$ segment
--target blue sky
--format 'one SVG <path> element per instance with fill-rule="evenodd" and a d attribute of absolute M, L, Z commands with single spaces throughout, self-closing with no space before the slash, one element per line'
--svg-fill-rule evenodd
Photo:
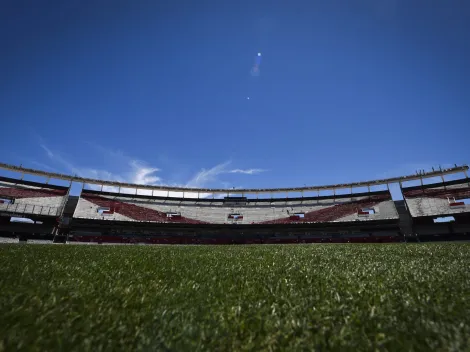
<path fill-rule="evenodd" d="M 414 173 L 416 169 L 440 165 L 469 163 L 470 93 L 470 7 L 469 1 L 441 0 L 215 1 L 79 1 L 30 1 L 8 0 L 0 3 L 0 114 L 1 120 L 0 161 L 85 176 L 136 182 L 211 187 L 276 187 L 339 183 Z M 261 76 L 252 78 L 250 72 L 257 52 L 262 52 Z"/>

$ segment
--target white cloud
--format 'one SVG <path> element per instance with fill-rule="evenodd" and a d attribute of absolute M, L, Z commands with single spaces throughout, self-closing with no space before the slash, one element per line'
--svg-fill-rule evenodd
<path fill-rule="evenodd" d="M 251 175 L 261 173 L 266 171 L 268 170 L 260 169 L 252 168 L 254 169 L 247 169 L 245 170 L 241 169 L 237 169 L 229 170 L 228 173 L 237 173 Z"/>
<path fill-rule="evenodd" d="M 107 160 L 114 159 L 116 163 L 121 166 L 124 165 L 130 166 L 132 171 L 128 172 L 125 177 L 119 177 L 123 179 L 118 181 L 144 185 L 155 185 L 161 183 L 161 178 L 154 175 L 154 173 L 160 171 L 160 169 L 148 166 L 146 162 L 136 159 L 130 157 L 121 151 L 107 148 L 95 143 L 89 142 L 87 144 L 100 153 L 106 156 Z"/>
<path fill-rule="evenodd" d="M 133 161 L 133 159 L 120 150 L 107 148 L 103 146 L 93 142 L 86 142 L 89 146 L 99 153 L 105 155 L 107 160 L 111 158 L 116 160 L 115 161 L 120 163 L 124 162 L 128 163 L 132 161 Z"/>
<path fill-rule="evenodd" d="M 146 185 L 151 184 L 156 184 L 160 181 L 159 177 L 152 175 L 155 172 L 160 170 L 156 168 L 149 167 L 142 161 L 129 159 L 121 154 L 122 158 L 124 162 L 123 165 L 127 165 L 131 168 L 130 172 L 124 174 L 116 173 L 105 170 L 76 166 L 68 161 L 57 152 L 52 150 L 43 143 L 39 145 L 46 153 L 49 159 L 59 164 L 69 172 L 73 174 L 81 177 L 101 180 L 105 180 L 122 182 L 140 184 Z M 109 191 L 118 190 L 114 187 L 107 187 L 106 190 Z M 116 157 L 120 155 L 116 153 Z M 106 152 L 103 148 L 103 153 Z"/>
<path fill-rule="evenodd" d="M 54 159 L 54 155 L 51 150 L 44 145 L 45 144 L 40 144 L 40 147 L 47 153 L 48 157 L 52 159 L 53 157 Z"/>
<path fill-rule="evenodd" d="M 207 186 L 207 184 L 212 182 L 217 181 L 217 176 L 224 173 L 228 173 L 226 167 L 231 164 L 231 161 L 227 161 L 217 165 L 207 170 L 203 168 L 188 182 L 187 181 L 186 187 L 201 188 Z"/>
<path fill-rule="evenodd" d="M 111 150 L 93 143 L 87 143 L 94 149 L 107 157 L 107 161 L 112 157 L 117 165 L 122 168 L 127 166 L 128 171 L 118 172 L 112 172 L 107 170 L 76 166 L 54 150 L 50 148 L 41 140 L 40 146 L 45 152 L 48 158 L 67 170 L 68 172 L 81 177 L 102 180 L 116 181 L 141 185 L 166 185 L 179 187 L 198 188 L 215 187 L 214 185 L 223 185 L 223 188 L 230 188 L 231 184 L 220 179 L 220 175 L 227 174 L 233 174 L 254 175 L 267 170 L 257 168 L 247 169 L 229 169 L 230 160 L 219 164 L 209 169 L 202 169 L 197 173 L 185 184 L 176 184 L 172 182 L 163 182 L 161 177 L 154 174 L 161 170 L 155 167 L 149 166 L 146 162 L 132 158 L 120 151 Z M 184 192 L 184 197 L 201 198 L 212 197 L 213 194 L 192 192 Z M 110 186 L 104 186 L 103 191 L 117 192 L 119 188 Z M 168 196 L 168 191 L 153 191 L 154 196 Z M 169 196 L 178 197 L 183 196 L 182 192 L 170 192 Z M 139 190 L 138 194 L 152 194 L 152 191 L 146 190 Z M 121 188 L 121 192 L 135 193 L 135 190 Z M 101 189 L 101 186 L 89 185 L 93 189 Z"/>
<path fill-rule="evenodd" d="M 147 167 L 142 161 L 133 160 L 130 164 L 133 169 L 132 177 L 131 178 L 131 183 L 146 185 L 153 185 L 159 183 L 162 179 L 152 174 L 161 170 L 157 168 Z"/>
<path fill-rule="evenodd" d="M 64 167 L 70 172 L 76 175 L 84 177 L 89 177 L 87 176 L 83 176 L 80 169 L 77 168 L 69 162 L 62 157 L 59 153 L 55 152 L 48 148 L 45 144 L 41 143 L 40 146 L 46 153 L 50 160 L 54 161 L 60 164 Z"/>
<path fill-rule="evenodd" d="M 208 184 L 216 182 L 221 183 L 225 188 L 229 188 L 229 183 L 218 180 L 218 176 L 224 174 L 238 174 L 253 175 L 268 171 L 263 169 L 258 168 L 246 169 L 230 169 L 226 168 L 231 164 L 231 161 L 226 161 L 211 168 L 207 170 L 203 169 L 196 174 L 186 185 L 188 187 L 206 187 Z"/>

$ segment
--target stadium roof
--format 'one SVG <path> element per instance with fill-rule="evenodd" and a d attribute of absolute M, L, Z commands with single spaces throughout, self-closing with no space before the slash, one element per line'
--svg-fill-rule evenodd
<path fill-rule="evenodd" d="M 50 172 L 22 167 L 4 163 L 0 163 L 0 169 L 39 176 L 43 176 L 48 179 L 56 179 L 87 184 L 105 186 L 113 186 L 122 188 L 143 189 L 159 191 L 187 192 L 206 193 L 220 193 L 224 194 L 233 193 L 249 194 L 264 193 L 296 192 L 313 191 L 342 189 L 360 187 L 368 187 L 380 185 L 387 185 L 393 183 L 398 183 L 416 180 L 422 180 L 426 178 L 443 176 L 460 172 L 466 173 L 469 168 L 467 165 L 455 166 L 455 167 L 424 172 L 403 176 L 367 181 L 319 186 L 289 187 L 285 188 L 233 189 L 199 188 L 180 187 L 160 185 L 145 185 L 112 181 L 108 181 Z"/>

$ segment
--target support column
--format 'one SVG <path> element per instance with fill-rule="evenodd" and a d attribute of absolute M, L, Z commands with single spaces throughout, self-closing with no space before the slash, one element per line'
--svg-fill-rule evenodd
<path fill-rule="evenodd" d="M 445 180 L 443 175 L 441 175 L 441 179 L 443 183 L 445 183 Z M 444 189 L 446 189 L 446 186 L 444 185 Z"/>

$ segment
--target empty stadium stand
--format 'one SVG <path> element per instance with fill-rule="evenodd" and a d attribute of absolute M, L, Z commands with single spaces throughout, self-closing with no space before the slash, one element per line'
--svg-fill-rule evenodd
<path fill-rule="evenodd" d="M 5 177 L 0 177 L 0 212 L 7 215 L 16 216 L 30 215 L 34 216 L 55 217 L 60 216 L 69 188 L 61 186 L 51 185 L 36 182 L 19 180 Z"/>
<path fill-rule="evenodd" d="M 220 244 L 255 243 L 280 243 L 349 242 L 350 235 L 355 241 L 372 242 L 395 241 L 401 240 L 398 214 L 389 191 L 381 191 L 340 195 L 295 198 L 251 199 L 246 197 L 214 199 L 209 198 L 193 199 L 117 193 L 88 190 L 83 190 L 78 201 L 73 217 L 73 225 L 68 238 L 72 241 L 81 241 L 93 243 L 141 243 L 168 244 L 172 243 L 191 244 L 205 243 Z"/>
<path fill-rule="evenodd" d="M 201 221 L 180 215 L 180 211 L 174 211 L 182 209 L 181 202 L 169 202 L 168 204 L 160 203 L 157 198 L 149 198 L 145 196 L 132 196 L 101 192 L 93 191 L 83 191 L 78 202 L 74 215 L 75 218 L 98 219 L 104 219 L 118 221 L 138 221 L 162 223 L 172 223 L 177 222 L 191 224 L 198 224 L 203 222 Z"/>
<path fill-rule="evenodd" d="M 28 238 L 40 241 L 52 241 L 57 231 L 57 224 L 62 215 L 63 208 L 68 196 L 69 188 L 55 185 L 5 177 L 0 177 L 0 236 L 13 237 L 20 242 L 24 242 Z"/>
<path fill-rule="evenodd" d="M 0 234 L 1 242 L 117 244 L 216 244 L 295 243 L 347 243 L 458 240 L 470 239 L 470 207 L 468 203 L 470 187 L 466 166 L 382 180 L 316 187 L 236 190 L 243 196 L 230 196 L 230 190 L 190 189 L 160 186 L 134 185 L 115 182 L 89 179 L 23 168 L 0 163 L 0 168 L 22 173 L 20 178 L 0 177 Z M 399 181 L 404 201 L 394 201 L 389 190 L 371 191 L 372 186 L 387 185 Z M 423 183 L 423 178 L 453 174 L 464 171 L 466 178 L 427 185 Z M 139 194 L 139 189 L 150 190 L 183 191 L 183 197 L 167 197 Z M 83 189 L 78 197 L 69 195 L 73 182 L 88 183 L 102 186 L 91 189 Z M 22 180 L 25 173 L 48 177 L 46 183 Z M 201 195 L 218 194 L 211 198 L 184 198 L 185 191 Z M 51 178 L 70 181 L 69 188 L 48 183 Z M 421 186 L 403 187 L 402 182 L 421 180 Z M 445 223 L 435 223 L 435 218 L 452 216 L 453 221 Z M 103 185 L 114 186 L 117 192 L 102 192 Z M 122 187 L 136 189 L 132 194 L 120 192 Z M 317 196 L 303 196 L 304 191 L 317 191 Z M 285 192 L 286 198 L 277 198 L 272 195 L 281 191 Z M 271 198 L 258 197 L 258 193 L 270 193 Z M 302 196 L 289 197 L 288 192 L 299 192 Z M 367 191 L 354 192 L 354 187 L 361 187 Z M 329 195 L 321 195 L 320 190 L 326 190 Z M 14 218 L 29 219 L 27 223 Z"/>
<path fill-rule="evenodd" d="M 307 223 L 360 221 L 399 219 L 389 191 L 342 195 L 304 198 L 274 199 L 248 199 L 239 204 L 228 203 L 223 199 L 194 199 L 155 197 L 143 195 L 132 195 L 84 190 L 81 195 L 73 218 L 121 221 L 131 221 L 165 223 L 208 224 L 276 224 Z"/>
<path fill-rule="evenodd" d="M 404 188 L 402 186 L 402 191 L 410 212 L 413 217 L 442 216 L 467 213 L 470 213 L 470 204 L 464 201 L 470 199 L 470 179 L 460 179 L 451 181 Z"/>
<path fill-rule="evenodd" d="M 406 204 L 413 221 L 413 232 L 419 235 L 420 241 L 449 239 L 456 240 L 467 240 L 470 234 L 470 179 L 465 178 L 439 183 L 425 184 L 417 186 L 401 188 Z"/>

